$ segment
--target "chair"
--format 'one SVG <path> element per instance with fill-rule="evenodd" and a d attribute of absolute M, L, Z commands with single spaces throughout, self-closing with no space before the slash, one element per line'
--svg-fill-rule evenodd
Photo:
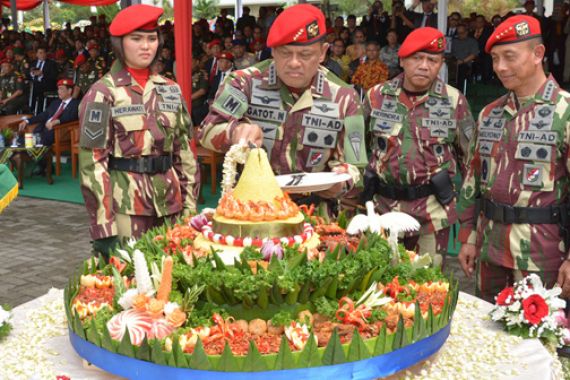
<path fill-rule="evenodd" d="M 55 170 L 56 176 L 60 176 L 61 172 L 61 154 L 66 151 L 72 152 L 73 139 L 72 135 L 72 131 L 79 129 L 79 121 L 73 121 L 67 123 L 61 124 L 54 127 L 54 144 L 52 145 L 52 149 L 56 159 Z"/>
<path fill-rule="evenodd" d="M 79 138 L 80 134 L 79 132 L 79 128 L 72 128 L 71 131 L 71 155 L 72 173 L 72 177 L 76 179 L 77 173 L 77 168 L 79 152 Z"/>
<path fill-rule="evenodd" d="M 217 168 L 218 164 L 222 163 L 224 158 L 223 154 L 213 151 L 198 145 L 197 150 L 198 161 L 204 165 L 210 165 L 211 194 L 216 194 L 217 190 Z"/>

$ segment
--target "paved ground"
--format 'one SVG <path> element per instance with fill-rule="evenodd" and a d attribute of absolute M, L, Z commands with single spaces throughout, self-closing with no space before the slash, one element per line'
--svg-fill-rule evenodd
<path fill-rule="evenodd" d="M 52 287 L 63 288 L 66 284 L 69 277 L 89 255 L 90 249 L 87 215 L 83 205 L 21 197 L 19 197 L 0 216 L 0 304 L 6 303 L 14 307 L 44 294 Z M 473 280 L 467 280 L 460 269 L 456 258 L 450 257 L 449 267 L 460 280 L 462 290 L 473 294 L 474 286 Z"/>

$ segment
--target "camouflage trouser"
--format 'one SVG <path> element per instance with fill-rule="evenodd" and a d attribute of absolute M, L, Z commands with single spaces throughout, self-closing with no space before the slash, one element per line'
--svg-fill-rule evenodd
<path fill-rule="evenodd" d="M 546 287 L 551 288 L 557 282 L 558 270 L 554 271 L 548 271 L 534 272 L 514 269 L 496 265 L 491 263 L 478 261 L 476 273 L 476 296 L 486 301 L 494 304 L 496 295 L 506 287 L 511 286 L 515 283 L 531 273 L 537 274 L 542 280 Z"/>
<path fill-rule="evenodd" d="M 438 254 L 442 256 L 444 266 L 445 264 L 448 248 L 450 229 L 449 227 L 432 233 L 418 235 L 404 238 L 403 242 L 406 249 L 415 251 L 421 254 L 428 253 L 433 256 L 433 255 Z"/>
<path fill-rule="evenodd" d="M 116 214 L 115 217 L 119 238 L 128 238 L 132 237 L 138 239 L 143 233 L 152 228 L 160 226 L 167 222 L 167 221 L 174 222 L 178 216 L 177 214 L 162 217 L 142 215 L 136 215 Z"/>

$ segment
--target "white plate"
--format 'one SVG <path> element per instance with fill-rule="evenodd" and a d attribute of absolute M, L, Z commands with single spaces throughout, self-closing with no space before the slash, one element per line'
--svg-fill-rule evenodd
<path fill-rule="evenodd" d="M 279 185 L 283 190 L 292 193 L 314 192 L 326 190 L 338 183 L 346 181 L 352 178 L 348 173 L 339 174 L 332 172 L 318 172 L 316 173 L 301 173 L 282 175 L 276 177 Z"/>

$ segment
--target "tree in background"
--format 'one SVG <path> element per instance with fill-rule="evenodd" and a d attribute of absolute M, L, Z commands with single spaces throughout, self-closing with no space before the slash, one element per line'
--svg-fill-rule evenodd
<path fill-rule="evenodd" d="M 218 4 L 218 0 L 197 0 L 192 2 L 192 16 L 197 19 L 204 18 L 208 20 L 215 18 L 219 13 Z"/>

